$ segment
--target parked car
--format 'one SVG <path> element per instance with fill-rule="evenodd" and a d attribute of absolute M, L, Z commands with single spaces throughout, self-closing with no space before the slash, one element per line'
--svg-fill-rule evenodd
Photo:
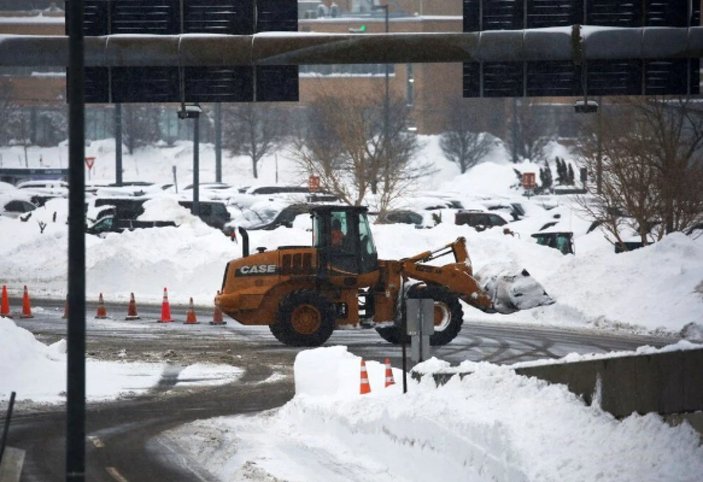
<path fill-rule="evenodd" d="M 478 231 L 482 231 L 486 229 L 489 229 L 495 226 L 502 226 L 508 223 L 503 217 L 495 213 L 480 211 L 468 211 L 465 210 L 459 211 L 455 214 L 455 225 L 469 225 Z"/>
<path fill-rule="evenodd" d="M 127 219 L 119 219 L 112 215 L 108 215 L 102 217 L 97 221 L 86 228 L 86 233 L 101 236 L 111 232 L 120 233 L 126 230 L 142 229 L 146 228 L 173 227 L 177 226 L 175 222 L 171 221 L 142 221 Z"/>
<path fill-rule="evenodd" d="M 509 215 L 514 222 L 523 218 L 526 213 L 521 203 L 513 202 L 498 202 L 488 201 L 484 203 L 489 211 L 497 211 Z"/>
<path fill-rule="evenodd" d="M 377 217 L 375 221 L 376 224 L 394 224 L 398 223 L 403 224 L 413 224 L 417 229 L 426 228 L 430 228 L 435 226 L 439 222 L 438 218 L 440 215 L 433 211 L 418 211 L 407 209 L 398 209 L 396 210 L 389 210 Z"/>
<path fill-rule="evenodd" d="M 21 218 L 26 220 L 25 216 L 35 210 L 37 206 L 22 197 L 0 195 L 0 215 L 13 218 Z"/>
<path fill-rule="evenodd" d="M 224 230 L 225 226 L 230 220 L 231 216 L 224 203 L 216 201 L 198 201 L 199 209 L 199 218 L 208 225 L 217 229 Z M 193 201 L 179 201 L 179 204 L 189 210 L 192 210 Z"/>
<path fill-rule="evenodd" d="M 89 205 L 94 214 L 93 218 L 97 219 L 106 214 L 103 210 L 111 210 L 111 214 L 118 220 L 135 220 L 144 213 L 143 205 L 150 197 L 98 197 L 91 201 Z M 224 230 L 226 223 L 232 218 L 224 203 L 217 201 L 199 201 L 199 218 L 204 222 L 210 226 L 217 229 Z M 192 210 L 193 201 L 179 200 L 178 204 L 187 209 Z"/>
<path fill-rule="evenodd" d="M 261 186 L 250 186 L 244 193 L 257 196 L 262 195 L 275 196 L 279 197 L 288 195 L 287 198 L 292 199 L 297 199 L 301 202 L 340 202 L 337 197 L 327 192 L 321 190 L 315 191 L 311 191 L 308 186 L 259 185 Z"/>
<path fill-rule="evenodd" d="M 573 241 L 573 232 L 561 232 L 555 231 L 553 232 L 541 232 L 530 235 L 537 240 L 537 244 L 554 248 L 558 250 L 563 254 L 573 254 L 575 253 Z"/>
<path fill-rule="evenodd" d="M 114 214 L 117 219 L 136 219 L 144 212 L 143 205 L 148 198 L 138 197 L 97 197 L 92 202 L 95 208 L 105 207 L 114 209 Z"/>
<path fill-rule="evenodd" d="M 292 227 L 295 219 L 301 215 L 308 215 L 310 212 L 311 204 L 293 204 L 282 209 L 271 221 L 246 227 L 247 230 L 272 230 L 281 227 Z"/>
<path fill-rule="evenodd" d="M 60 196 L 67 196 L 69 187 L 67 182 L 59 180 L 33 180 L 31 181 L 27 181 L 17 184 L 18 189 Z"/>
<path fill-rule="evenodd" d="M 614 250 L 616 254 L 627 252 L 637 249 L 641 248 L 647 245 L 640 240 L 636 240 L 634 241 L 630 241 L 616 242 L 614 246 Z"/>
<path fill-rule="evenodd" d="M 68 183 L 58 180 L 33 180 L 31 181 L 26 181 L 18 184 L 17 188 L 30 196 L 31 202 L 38 206 L 42 206 L 44 204 L 50 199 L 61 197 L 66 198 L 68 195 Z"/>

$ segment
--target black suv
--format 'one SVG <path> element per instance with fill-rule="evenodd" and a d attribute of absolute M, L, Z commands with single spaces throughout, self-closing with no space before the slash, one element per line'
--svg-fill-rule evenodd
<path fill-rule="evenodd" d="M 223 230 L 226 223 L 232 218 L 224 203 L 213 201 L 199 201 L 199 216 L 201 220 L 210 226 L 217 229 Z M 179 201 L 179 204 L 189 210 L 192 210 L 193 201 Z"/>
<path fill-rule="evenodd" d="M 507 221 L 498 214 L 479 211 L 460 211 L 455 214 L 455 225 L 468 225 L 474 228 L 478 231 L 482 231 L 486 229 L 507 224 Z"/>

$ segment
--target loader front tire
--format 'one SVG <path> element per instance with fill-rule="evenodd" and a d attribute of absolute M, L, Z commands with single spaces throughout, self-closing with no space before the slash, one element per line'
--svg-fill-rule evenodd
<path fill-rule="evenodd" d="M 281 342 L 290 346 L 299 346 L 314 347 L 322 345 L 331 335 L 334 330 L 336 317 L 332 304 L 315 291 L 305 290 L 292 292 L 284 298 L 280 305 L 277 323 L 269 325 L 271 333 Z"/>
<path fill-rule="evenodd" d="M 430 345 L 435 346 L 442 346 L 451 342 L 460 332 L 463 321 L 463 310 L 457 297 L 440 286 L 434 285 L 421 286 L 411 288 L 408 293 L 408 298 L 430 298 L 434 300 L 435 329 L 434 334 L 430 336 Z M 376 329 L 380 336 L 390 343 L 397 344 L 401 343 L 401 331 L 400 322 L 394 325 Z M 410 336 L 404 335 L 406 343 L 410 342 Z"/>

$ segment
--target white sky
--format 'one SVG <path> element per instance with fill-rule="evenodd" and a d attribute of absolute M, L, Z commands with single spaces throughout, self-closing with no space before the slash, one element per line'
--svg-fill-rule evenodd
<path fill-rule="evenodd" d="M 696 434 L 686 425 L 671 428 L 654 415 L 616 420 L 596 408 L 587 407 L 565 388 L 518 376 L 506 367 L 473 363 L 474 375 L 437 389 L 425 383 L 411 385 L 409 395 L 401 396 L 397 386 L 382 390 L 383 366 L 368 361 L 373 392 L 367 396 L 358 396 L 358 359 L 341 346 L 304 351 L 295 362 L 296 398 L 281 409 L 255 416 L 201 421 L 166 434 L 187 454 L 223 480 L 443 480 L 698 480 L 703 470 L 703 453 Z M 510 226 L 520 237 L 504 236 L 498 228 L 478 233 L 467 227 L 454 225 L 450 217 L 433 229 L 418 230 L 404 225 L 372 227 L 381 259 L 395 259 L 438 247 L 465 235 L 476 273 L 498 267 L 508 272 L 525 268 L 543 285 L 557 303 L 509 315 L 487 315 L 465 306 L 467 319 L 606 329 L 678 332 L 686 325 L 703 321 L 703 240 L 675 234 L 652 246 L 617 256 L 599 231 L 585 234 L 589 224 L 566 198 L 526 199 L 510 188 L 516 178 L 503 150 L 494 152 L 488 161 L 463 176 L 439 154 L 436 138 L 429 137 L 419 156 L 434 163 L 438 171 L 420 189 L 452 194 L 468 205 L 481 204 L 486 196 L 518 200 L 525 205 L 529 217 Z M 171 302 L 186 303 L 191 295 L 200 305 L 209 305 L 220 285 L 226 261 L 240 255 L 240 246 L 181 211 L 182 226 L 87 238 L 87 297 L 94 300 L 101 291 L 107 301 L 125 301 L 133 291 L 138 301 L 160 303 L 163 287 L 168 287 Z M 0 281 L 15 296 L 27 285 L 33 297 L 65 298 L 67 255 L 66 202 L 58 200 L 39 211 L 27 222 L 0 217 Z M 60 403 L 65 386 L 65 342 L 46 347 L 11 320 L 0 319 L 0 400 L 8 400 L 11 389 L 20 393 L 19 400 Z M 166 364 L 129 364 L 88 360 L 87 384 L 89 401 L 143 393 L 174 367 Z M 151 147 L 124 158 L 125 180 L 172 181 L 171 168 L 176 165 L 180 186 L 190 183 L 191 144 L 179 143 L 173 147 Z M 534 244 L 530 235 L 559 213 L 560 227 L 575 233 L 576 256 L 564 256 L 552 249 Z M 297 228 L 250 232 L 251 247 L 310 243 L 310 233 L 296 223 Z M 302 180 L 285 151 L 264 159 L 258 183 L 273 183 L 277 163 L 279 179 Z M 240 371 L 226 366 L 177 367 L 183 380 L 197 376 L 222 384 L 238 379 Z M 112 179 L 114 143 L 103 141 L 90 144 L 85 153 L 98 157 L 92 178 Z M 224 180 L 240 186 L 252 184 L 247 159 L 224 155 Z M 65 146 L 28 151 L 29 166 L 64 166 L 67 158 Z M 214 180 L 214 155 L 211 145 L 203 145 L 201 181 Z M 23 149 L 6 147 L 0 150 L 5 168 L 25 165 Z M 170 210 L 173 203 L 163 199 L 157 209 Z M 49 222 L 40 235 L 37 219 Z M 547 212 L 543 203 L 558 205 Z M 527 162 L 518 169 L 534 169 Z"/>

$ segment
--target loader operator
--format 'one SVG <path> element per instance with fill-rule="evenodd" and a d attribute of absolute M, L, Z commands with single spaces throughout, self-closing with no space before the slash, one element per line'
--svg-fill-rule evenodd
<path fill-rule="evenodd" d="M 344 235 L 341 229 L 341 223 L 339 219 L 334 219 L 332 223 L 331 238 L 331 245 L 337 247 L 341 247 L 344 239 Z"/>

